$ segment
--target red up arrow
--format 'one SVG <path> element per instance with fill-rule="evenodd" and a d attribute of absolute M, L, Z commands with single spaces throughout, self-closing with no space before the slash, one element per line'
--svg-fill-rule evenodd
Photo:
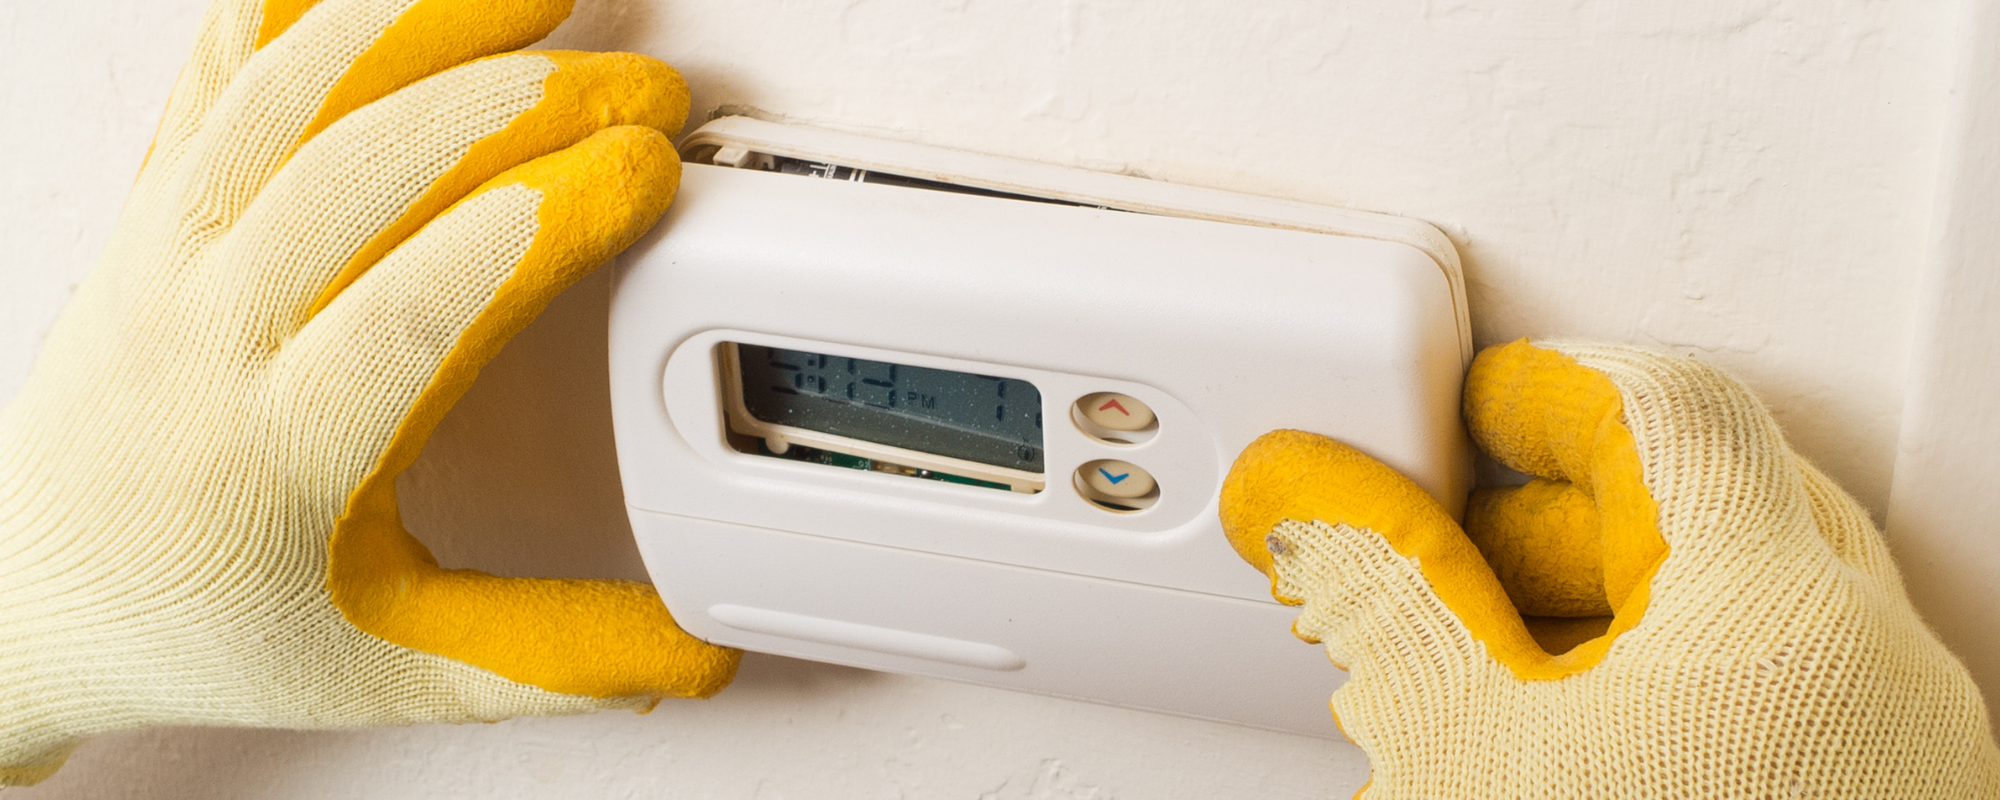
<path fill-rule="evenodd" d="M 1114 408 L 1126 416 L 1130 416 L 1130 412 L 1121 405 L 1114 397 L 1098 407 L 1098 411 Z"/>

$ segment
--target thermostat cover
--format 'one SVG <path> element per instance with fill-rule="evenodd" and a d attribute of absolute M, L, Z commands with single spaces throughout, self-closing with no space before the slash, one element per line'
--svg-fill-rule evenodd
<path fill-rule="evenodd" d="M 912 673 L 1325 736 L 1338 736 L 1325 705 L 1342 674 L 1289 632 L 1294 611 L 1271 600 L 1266 580 L 1231 553 L 1217 518 L 1217 492 L 1235 454 L 1262 432 L 1288 427 L 1332 435 L 1396 467 L 1456 513 L 1471 480 L 1470 450 L 1458 417 L 1459 386 L 1471 349 L 1456 255 L 1440 233 L 1420 222 L 728 117 L 689 136 L 681 193 L 663 223 L 621 259 L 609 327 L 613 408 L 626 501 L 646 565 L 680 625 L 709 642 L 803 658 Z M 909 432 L 921 428 L 947 440 L 1009 435 L 1019 454 L 994 467 Z M 1144 411 L 1153 415 L 1124 433 L 1093 423 Z M 993 404 L 995 423 L 967 422 L 979 403 Z M 962 395 L 941 404 L 925 399 L 942 390 Z"/>

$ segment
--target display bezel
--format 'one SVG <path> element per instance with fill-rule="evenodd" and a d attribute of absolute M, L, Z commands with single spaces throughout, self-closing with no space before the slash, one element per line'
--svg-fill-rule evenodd
<path fill-rule="evenodd" d="M 718 343 L 719 381 L 726 425 L 729 432 L 761 440 L 772 453 L 783 453 L 793 446 L 803 446 L 882 462 L 1004 485 L 1018 493 L 1032 494 L 1043 491 L 1047 482 L 1045 473 L 1003 467 L 860 439 L 769 422 L 757 418 L 749 411 L 743 395 L 743 379 L 737 341 Z"/>

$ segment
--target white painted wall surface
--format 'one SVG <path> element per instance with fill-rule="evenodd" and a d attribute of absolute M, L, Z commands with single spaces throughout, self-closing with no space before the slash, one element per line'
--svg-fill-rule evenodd
<path fill-rule="evenodd" d="M 2000 354 L 2000 79 L 2000 3 L 1968 3 L 1962 16 L 1960 58 L 1950 94 L 1928 256 L 1920 285 L 1910 352 L 1909 389 L 1887 520 L 1894 552 L 1905 570 L 1912 599 L 1973 672 L 1992 707 L 2000 696 L 2000 641 L 1992 609 L 2000 608 L 2000 490 Z"/>
<path fill-rule="evenodd" d="M 1686 0 L 1674 3 L 1258 0 L 955 0 L 580 0 L 578 14 L 551 45 L 646 52 L 678 65 L 693 84 L 697 119 L 717 107 L 748 107 L 790 119 L 962 148 L 1420 217 L 1451 234 L 1463 254 L 1480 344 L 1533 334 L 1585 335 L 1695 353 L 1735 371 L 1767 399 L 1796 445 L 1879 512 L 1890 495 L 1923 264 L 1934 263 L 1933 206 L 1960 29 L 1958 7 L 1924 0 Z M 1365 779 L 1365 761 L 1343 744 L 910 678 L 753 656 L 736 686 L 708 703 L 667 703 L 657 713 L 339 734 L 163 730 L 95 741 L 54 779 L 11 798 L 108 797 L 938 797 L 967 798 L 1346 797 Z M 191 38 L 200 0 L 0 3 L 0 399 L 19 388 L 50 321 L 103 244 Z M 403 482 L 407 519 L 448 564 L 515 574 L 640 576 L 618 500 L 601 372 L 605 282 L 593 278 L 562 299 L 492 365 Z M 1992 633 L 1968 612 L 1946 629 Z"/>

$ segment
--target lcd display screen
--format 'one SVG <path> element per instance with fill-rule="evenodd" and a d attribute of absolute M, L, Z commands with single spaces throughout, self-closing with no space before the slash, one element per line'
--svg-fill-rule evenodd
<path fill-rule="evenodd" d="M 1039 473 L 1044 471 L 1041 395 L 1036 386 L 1028 381 L 755 345 L 735 344 L 745 410 L 760 421 L 990 465 Z"/>

